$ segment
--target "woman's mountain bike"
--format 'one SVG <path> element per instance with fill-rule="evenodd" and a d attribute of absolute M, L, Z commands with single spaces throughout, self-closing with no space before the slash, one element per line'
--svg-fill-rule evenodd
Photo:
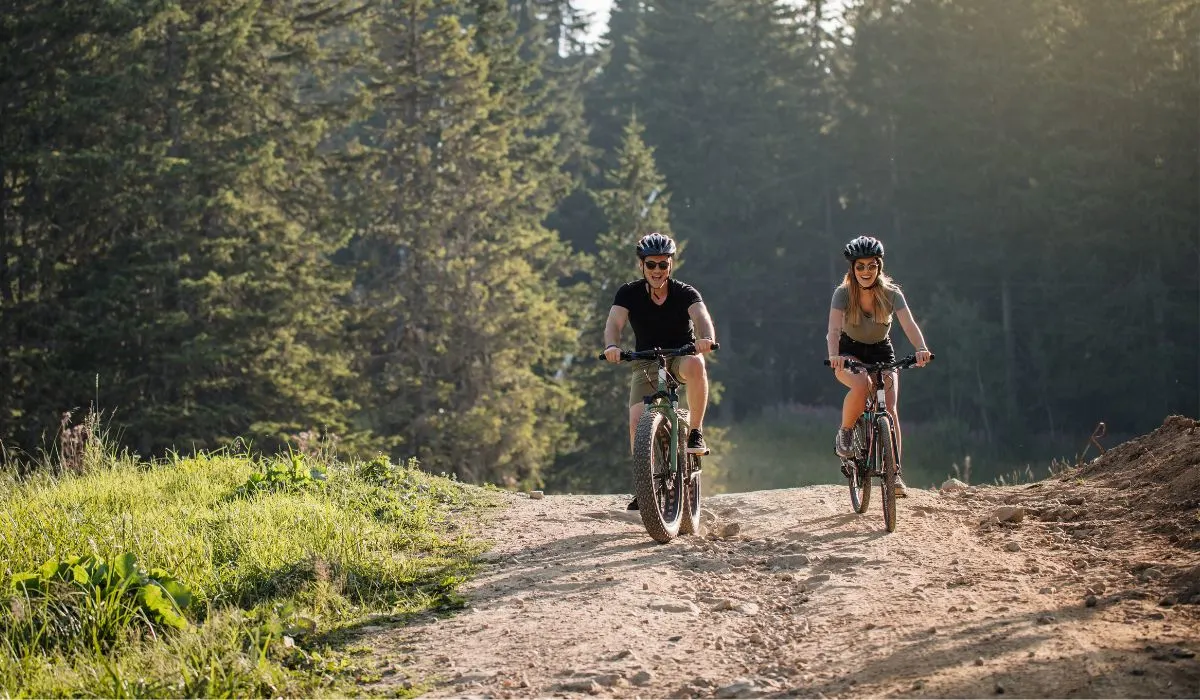
<path fill-rule="evenodd" d="M 692 534 L 700 531 L 701 474 L 701 455 L 687 453 L 685 442 L 689 430 L 687 409 L 679 409 L 678 382 L 667 369 L 667 358 L 697 354 L 695 344 L 689 344 L 675 349 L 658 348 L 642 351 L 621 351 L 621 361 L 656 360 L 658 365 L 656 392 L 643 398 L 646 408 L 636 428 L 633 455 L 633 481 L 642 521 L 649 535 L 659 543 L 667 543 L 680 534 Z M 713 350 L 720 346 L 714 342 Z"/>
<path fill-rule="evenodd" d="M 871 478 L 878 478 L 882 481 L 880 491 L 885 527 L 888 532 L 894 532 L 896 525 L 896 507 L 895 484 L 900 465 L 897 449 L 898 440 L 894 423 L 886 410 L 886 390 L 883 374 L 892 370 L 908 369 L 916 366 L 915 354 L 892 362 L 868 364 L 849 359 L 845 361 L 845 368 L 852 373 L 866 372 L 869 381 L 866 408 L 854 425 L 852 442 L 855 452 L 852 458 L 842 458 L 842 472 L 848 479 L 851 503 L 856 513 L 865 513 L 868 509 L 871 493 Z M 827 358 L 823 363 L 828 367 L 830 363 Z"/>

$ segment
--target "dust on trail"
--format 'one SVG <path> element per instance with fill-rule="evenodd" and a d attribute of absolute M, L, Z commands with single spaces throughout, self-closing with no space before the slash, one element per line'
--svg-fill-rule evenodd
<path fill-rule="evenodd" d="M 494 541 L 481 573 L 464 591 L 471 605 L 450 617 L 365 632 L 359 642 L 373 648 L 382 679 L 374 690 L 389 692 L 424 683 L 428 696 L 521 697 L 601 695 L 615 697 L 724 697 L 917 696 L 1200 697 L 1200 555 L 1195 478 L 1200 465 L 1200 424 L 1170 421 L 1133 448 L 1121 447 L 1093 463 L 1037 484 L 943 492 L 914 490 L 900 502 L 897 532 L 884 533 L 877 492 L 867 515 L 852 514 L 844 486 L 821 486 L 706 497 L 706 536 L 683 537 L 665 546 L 651 542 L 623 496 L 505 496 L 509 506 L 490 521 L 486 535 Z M 1187 494 L 1163 489 L 1179 481 Z"/>

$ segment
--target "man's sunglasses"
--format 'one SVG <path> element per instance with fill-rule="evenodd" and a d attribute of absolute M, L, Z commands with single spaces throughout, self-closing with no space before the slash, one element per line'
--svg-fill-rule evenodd
<path fill-rule="evenodd" d="M 645 260 L 643 263 L 647 269 L 652 270 L 658 269 L 667 270 L 670 264 L 670 260 L 660 261 L 658 262 Z"/>

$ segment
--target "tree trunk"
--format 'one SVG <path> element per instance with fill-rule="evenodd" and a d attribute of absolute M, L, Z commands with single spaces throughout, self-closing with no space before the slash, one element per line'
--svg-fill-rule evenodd
<path fill-rule="evenodd" d="M 1009 281 L 1006 273 L 1001 279 L 1001 292 L 1002 322 L 1004 339 L 1005 369 L 1006 410 L 1010 420 L 1016 419 L 1018 408 L 1016 380 L 1017 367 L 1015 331 L 1013 326 L 1011 297 Z"/>

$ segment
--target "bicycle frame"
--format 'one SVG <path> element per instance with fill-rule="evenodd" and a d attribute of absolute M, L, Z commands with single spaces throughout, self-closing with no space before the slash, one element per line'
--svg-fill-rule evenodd
<path fill-rule="evenodd" d="M 661 412 L 670 424 L 670 451 L 669 456 L 670 474 L 674 474 L 678 468 L 679 454 L 678 445 L 679 431 L 678 394 L 676 390 L 680 383 L 668 374 L 667 367 L 667 358 L 695 354 L 695 345 L 690 343 L 684 347 L 674 350 L 664 350 L 660 348 L 643 352 L 633 351 L 621 351 L 621 360 L 651 359 L 650 354 L 657 362 L 656 392 L 642 398 L 647 410 Z M 719 344 L 713 343 L 712 349 L 719 349 Z M 597 359 L 604 359 L 603 354 Z"/>
<path fill-rule="evenodd" d="M 864 420 L 866 437 L 869 441 L 868 452 L 865 457 L 868 476 L 883 476 L 881 465 L 881 456 L 875 448 L 877 441 L 874 437 L 877 431 L 878 418 L 883 415 L 888 415 L 893 446 L 898 445 L 896 420 L 886 409 L 886 385 L 884 373 L 890 373 L 913 367 L 916 363 L 915 354 L 894 362 L 872 365 L 863 363 L 850 359 L 846 360 L 846 368 L 853 372 L 862 371 L 867 374 L 870 386 L 865 409 L 858 420 Z M 843 458 L 844 464 L 858 468 L 861 460 L 858 456 L 854 458 Z M 900 466 L 899 454 L 896 454 L 896 465 Z M 829 360 L 825 360 L 824 365 L 829 366 Z M 931 353 L 929 360 L 935 358 Z"/>
<path fill-rule="evenodd" d="M 677 382 L 675 387 L 668 384 L 668 373 L 665 355 L 658 355 L 658 360 L 656 393 L 643 397 L 647 411 L 656 411 L 663 414 L 670 424 L 670 436 L 668 464 L 672 476 L 678 467 L 678 434 L 679 426 Z"/>
<path fill-rule="evenodd" d="M 878 418 L 883 415 L 888 415 L 891 434 L 895 446 L 896 431 L 895 418 L 886 410 L 886 385 L 882 369 L 867 373 L 870 386 L 866 407 L 860 419 L 864 421 L 866 436 L 869 441 L 866 463 L 869 476 L 883 476 L 882 457 L 877 448 L 878 442 L 875 436 L 878 431 Z M 897 457 L 897 466 L 899 461 Z"/>
<path fill-rule="evenodd" d="M 852 358 L 843 358 L 842 366 L 851 373 L 865 373 L 867 377 L 867 394 L 864 409 L 853 426 L 852 455 L 841 457 L 842 472 L 849 481 L 850 499 L 853 509 L 860 514 L 865 513 L 869 504 L 872 479 L 881 478 L 881 496 L 885 528 L 890 533 L 896 528 L 896 487 L 901 469 L 899 450 L 899 429 L 894 417 L 887 409 L 887 375 L 917 365 L 916 356 L 912 355 L 903 359 L 880 363 L 863 363 Z M 825 364 L 830 367 L 831 361 L 826 359 Z"/>

